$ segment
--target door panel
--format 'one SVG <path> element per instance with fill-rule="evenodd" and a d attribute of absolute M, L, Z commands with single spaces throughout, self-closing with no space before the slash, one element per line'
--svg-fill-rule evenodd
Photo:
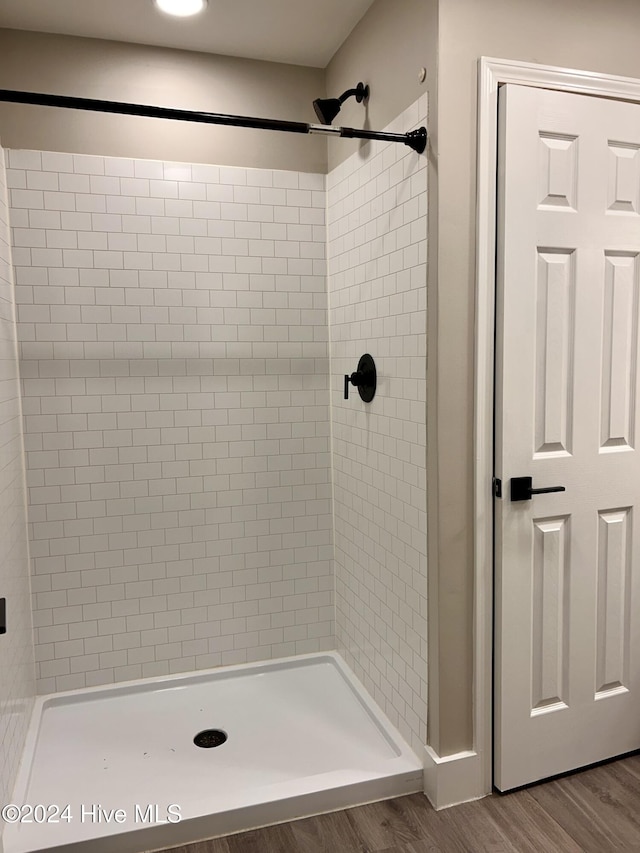
<path fill-rule="evenodd" d="M 495 781 L 504 790 L 640 748 L 640 529 L 640 459 L 637 452 L 640 255 L 640 107 L 628 103 L 507 85 L 500 92 L 500 132 L 496 331 L 496 474 L 503 482 L 503 498 L 496 501 Z M 531 500 L 509 501 L 511 477 L 532 476 L 534 488 L 563 485 L 565 492 L 534 495 Z"/>

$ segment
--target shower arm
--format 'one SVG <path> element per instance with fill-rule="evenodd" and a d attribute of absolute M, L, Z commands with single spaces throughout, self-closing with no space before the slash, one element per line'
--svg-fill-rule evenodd
<path fill-rule="evenodd" d="M 423 127 L 405 134 L 399 134 L 297 122 L 196 111 L 67 96 L 9 90 L 2 89 L 0 93 L 0 102 L 4 102 L 90 111 L 132 116 L 158 118 L 207 124 L 270 130 L 295 133 L 333 135 L 345 138 L 353 138 L 403 143 L 418 153 L 424 153 L 427 141 L 427 130 Z"/>

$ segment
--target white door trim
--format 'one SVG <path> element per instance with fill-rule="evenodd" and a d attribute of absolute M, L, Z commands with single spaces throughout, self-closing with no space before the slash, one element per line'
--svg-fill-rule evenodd
<path fill-rule="evenodd" d="M 495 288 L 495 243 L 498 106 L 498 86 L 504 82 L 617 99 L 640 103 L 640 80 L 636 79 L 523 62 L 482 57 L 479 61 L 476 238 L 476 293 L 474 437 L 474 642 L 474 751 L 480 759 L 479 777 L 482 793 L 487 794 L 492 791 L 492 727 L 493 511 L 492 483 L 493 471 L 493 443 Z M 461 792 L 451 792 L 452 804 L 462 800 Z"/>

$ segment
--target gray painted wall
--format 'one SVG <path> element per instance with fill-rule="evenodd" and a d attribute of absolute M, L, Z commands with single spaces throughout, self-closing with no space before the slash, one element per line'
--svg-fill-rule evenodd
<path fill-rule="evenodd" d="M 346 102 L 334 124 L 361 128 L 382 129 L 427 91 L 429 95 L 430 115 L 433 111 L 437 64 L 437 0 L 377 0 L 357 25 L 326 68 L 326 88 L 329 97 L 337 97 L 344 91 L 355 86 L 360 81 L 368 83 L 372 92 L 365 108 L 353 99 Z M 329 169 L 333 168 L 363 146 L 358 140 L 339 140 L 329 142 Z M 427 80 L 423 83 L 419 82 L 418 73 L 423 66 L 427 69 Z"/>
<path fill-rule="evenodd" d="M 336 53 L 326 70 L 193 52 L 99 40 L 4 29 L 0 29 L 0 87 L 45 92 L 307 122 L 316 122 L 311 101 L 328 93 L 336 96 L 362 80 L 370 85 L 372 94 L 366 109 L 352 100 L 346 103 L 336 124 L 382 129 L 427 90 L 433 109 L 436 88 L 437 0 L 377 0 Z M 166 122 L 150 119 L 75 112 L 0 103 L 0 138 L 6 147 L 207 163 L 327 173 L 327 138 Z M 329 168 L 334 168 L 362 145 L 356 140 L 330 140 Z M 427 67 L 427 81 L 421 84 L 418 79 L 420 67 Z"/>
<path fill-rule="evenodd" d="M 0 29 L 0 87 L 5 88 L 208 111 L 307 122 L 315 121 L 312 105 L 313 98 L 324 96 L 324 71 L 319 69 L 91 39 Z M 326 138 L 322 137 L 185 123 L 20 105 L 0 104 L 0 138 L 5 148 L 24 148 L 77 153 L 315 172 L 327 172 Z"/>
<path fill-rule="evenodd" d="M 637 41 L 640 30 L 640 5 L 634 0 L 541 0 L 533 5 L 529 0 L 440 0 L 437 129 L 433 117 L 430 122 L 432 159 L 437 169 L 437 200 L 434 196 L 434 180 L 430 184 L 429 320 L 428 381 L 428 478 L 430 586 L 429 683 L 430 743 L 442 756 L 472 747 L 473 742 L 472 719 L 473 487 L 473 404 L 475 253 L 477 67 L 480 56 L 497 57 L 640 78 L 640 54 Z"/>

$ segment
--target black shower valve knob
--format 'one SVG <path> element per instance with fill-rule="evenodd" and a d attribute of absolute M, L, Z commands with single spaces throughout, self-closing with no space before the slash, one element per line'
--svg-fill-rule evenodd
<path fill-rule="evenodd" d="M 361 372 L 354 372 L 350 375 L 346 374 L 344 378 L 344 399 L 349 399 L 349 382 L 355 387 L 361 386 L 363 380 L 363 376 Z"/>
<path fill-rule="evenodd" d="M 344 400 L 349 399 L 349 383 L 357 387 L 361 398 L 365 402 L 370 402 L 375 395 L 377 384 L 377 376 L 375 364 L 372 357 L 367 353 L 360 358 L 357 371 L 350 374 L 345 374 L 344 379 Z"/>

